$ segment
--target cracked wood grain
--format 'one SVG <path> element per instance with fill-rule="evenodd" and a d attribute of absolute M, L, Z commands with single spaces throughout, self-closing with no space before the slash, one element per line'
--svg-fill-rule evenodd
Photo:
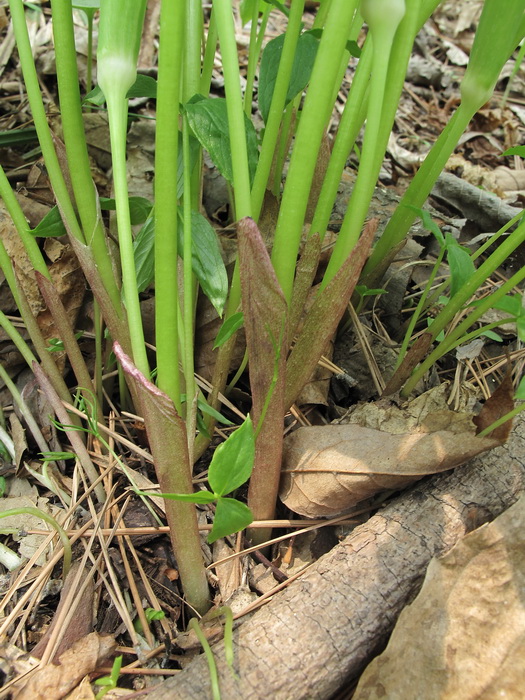
<path fill-rule="evenodd" d="M 329 698 L 351 678 L 356 677 L 384 644 L 404 606 L 418 593 L 426 569 L 432 557 L 444 554 L 466 533 L 493 519 L 515 502 L 525 488 L 525 420 L 519 420 L 507 444 L 481 456 L 452 472 L 432 477 L 419 482 L 358 528 L 315 564 L 308 572 L 237 628 L 234 634 L 236 681 L 225 663 L 223 642 L 212 647 L 218 666 L 222 698 L 293 700 Z M 168 680 L 148 694 L 148 700 L 211 698 L 208 668 L 202 655 L 175 677 Z"/>

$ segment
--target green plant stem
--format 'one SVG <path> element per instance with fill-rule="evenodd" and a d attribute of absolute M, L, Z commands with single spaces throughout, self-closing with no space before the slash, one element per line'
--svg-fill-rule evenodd
<path fill-rule="evenodd" d="M 71 399 L 70 393 L 61 373 L 47 349 L 47 345 L 37 321 L 30 308 L 23 290 L 19 288 L 6 250 L 0 239 L 0 267 L 4 272 L 7 281 L 32 342 L 40 358 L 45 371 L 50 378 L 57 392 L 62 400 L 67 401 Z M 30 368 L 36 359 L 34 355 L 20 334 L 6 316 L 0 311 L 0 324 L 15 345 Z M 79 423 L 77 418 L 73 417 L 73 422 Z"/>
<path fill-rule="evenodd" d="M 145 376 L 149 376 L 149 368 L 144 337 L 138 292 L 129 206 L 126 160 L 127 108 L 126 92 L 116 89 L 109 92 L 106 98 L 108 113 L 113 169 L 113 179 L 115 195 L 117 220 L 120 255 L 122 271 L 123 293 L 126 309 L 134 362 Z"/>
<path fill-rule="evenodd" d="M 233 20 L 231 0 L 213 0 L 213 10 L 216 18 L 222 58 L 227 102 L 228 124 L 230 138 L 234 189 L 235 214 L 237 219 L 251 215 L 251 192 L 243 107 L 240 84 L 238 59 Z M 235 335 L 219 348 L 214 371 L 212 392 L 209 398 L 210 406 L 218 408 L 218 397 L 225 387 L 235 341 Z M 240 282 L 238 262 L 236 262 L 230 287 L 230 291 L 225 311 L 225 320 L 238 310 L 240 300 Z M 210 440 L 200 436 L 195 454 L 199 453 Z M 211 428 L 214 424 L 214 419 L 209 419 L 206 424 Z"/>
<path fill-rule="evenodd" d="M 449 334 L 445 338 L 416 369 L 403 388 L 401 393 L 404 397 L 409 395 L 426 372 L 430 368 L 445 354 L 455 347 L 476 337 L 480 334 L 479 330 L 467 334 L 468 328 L 493 306 L 497 301 L 510 291 L 525 278 L 525 267 L 523 267 L 497 290 L 480 302 L 468 316 Z M 459 292 L 454 297 L 440 314 L 436 318 L 427 331 L 435 338 L 447 323 L 445 321 L 449 315 L 444 313 L 450 304 L 456 301 Z M 484 330 L 490 329 L 493 324 L 489 324 Z M 498 321 L 494 326 L 495 328 L 502 323 Z"/>
<path fill-rule="evenodd" d="M 24 214 L 7 178 L 4 170 L 0 165 L 0 195 L 6 207 L 13 222 L 27 254 L 34 269 L 50 279 L 50 274 L 35 237 L 30 234 L 29 227 Z M 4 274 L 7 274 L 4 269 Z"/>
<path fill-rule="evenodd" d="M 185 103 L 198 93 L 201 79 L 201 47 L 203 31 L 203 19 L 201 3 L 195 2 L 181 3 L 186 4 L 185 21 L 185 27 L 183 39 L 183 72 L 184 76 L 182 101 Z"/>
<path fill-rule="evenodd" d="M 48 124 L 28 35 L 22 0 L 9 0 L 11 17 L 26 90 L 32 114 L 40 145 L 52 187 L 63 217 L 65 217 L 70 232 L 77 240 L 86 243 L 75 213 L 53 143 L 53 138 Z"/>
<path fill-rule="evenodd" d="M 204 633 L 200 627 L 196 619 L 192 618 L 189 623 L 189 627 L 194 631 L 196 636 L 202 647 L 207 661 L 209 670 L 212 695 L 213 700 L 221 700 L 221 696 L 219 686 L 219 678 L 216 664 L 211 647 Z"/>
<path fill-rule="evenodd" d="M 247 116 L 251 118 L 253 93 L 253 87 L 256 70 L 259 59 L 268 21 L 271 9 L 271 5 L 265 3 L 262 13 L 261 22 L 258 30 L 258 26 L 259 12 L 260 8 L 258 3 L 254 3 L 253 10 L 253 15 L 251 20 L 250 39 L 248 58 L 248 62 L 244 100 L 244 108 Z"/>
<path fill-rule="evenodd" d="M 251 118 L 253 91 L 253 87 L 256 67 L 258 62 L 258 56 L 256 56 L 257 35 L 259 11 L 259 3 L 255 2 L 253 6 L 251 21 L 248 55 L 248 61 L 244 99 L 244 110 L 247 116 Z"/>
<path fill-rule="evenodd" d="M 183 208 L 184 230 L 184 253 L 183 258 L 184 280 L 184 366 L 185 386 L 187 399 L 186 406 L 186 418 L 189 418 L 194 397 L 197 389 L 194 376 L 194 328 L 193 324 L 194 312 L 194 276 L 192 270 L 192 254 L 191 187 L 189 129 L 186 116 L 183 120 L 183 150 L 184 172 L 184 195 Z M 193 445 L 194 435 L 188 435 L 188 444 Z M 190 449 L 190 462 L 192 463 L 192 449 Z"/>
<path fill-rule="evenodd" d="M 437 259 L 432 269 L 431 273 L 419 300 L 415 310 L 413 312 L 403 340 L 396 363 L 395 369 L 397 369 L 405 357 L 411 338 L 417 323 L 426 304 L 432 285 L 437 274 L 445 253 L 445 249 L 443 246 L 440 251 Z"/>
<path fill-rule="evenodd" d="M 497 428 L 512 419 L 521 412 L 525 409 L 525 403 L 522 402 L 513 409 L 497 420 L 478 434 L 478 437 L 484 437 L 488 436 Z"/>
<path fill-rule="evenodd" d="M 441 331 L 451 322 L 454 317 L 482 286 L 498 267 L 504 263 L 512 253 L 525 239 L 525 221 L 515 230 L 511 236 L 507 237 L 462 286 L 460 290 L 454 295 L 434 320 L 428 330 L 435 340 Z M 507 287 L 508 281 L 489 297 L 494 300 L 500 297 L 502 288 Z M 525 275 L 525 266 L 510 279 L 514 279 L 521 274 Z M 479 316 L 478 311 L 486 302 L 482 302 L 471 315 Z"/>
<path fill-rule="evenodd" d="M 520 47 L 517 57 L 516 57 L 511 75 L 508 78 L 507 84 L 502 98 L 501 107 L 503 109 L 505 108 L 513 81 L 520 68 L 522 63 L 525 56 L 525 42 L 523 42 Z"/>
<path fill-rule="evenodd" d="M 296 0 L 291 5 L 287 28 L 277 75 L 260 154 L 252 189 L 252 208 L 253 217 L 257 222 L 262 206 L 275 151 L 279 138 L 279 132 L 280 128 L 297 45 L 302 24 L 302 17 L 304 6 L 304 0 Z"/>
<path fill-rule="evenodd" d="M 302 96 L 298 95 L 286 108 L 282 120 L 278 144 L 275 152 L 273 168 L 273 180 L 271 183 L 271 191 L 276 198 L 280 198 L 282 176 L 284 164 L 290 149 L 291 142 L 294 135 L 297 124 L 297 112 Z"/>
<path fill-rule="evenodd" d="M 178 174 L 178 158 L 179 140 L 178 129 L 173 127 L 178 124 L 179 104 L 182 87 L 182 49 L 185 26 L 185 4 L 172 0 L 163 0 L 161 10 L 160 42 L 158 84 L 156 144 L 155 166 L 157 174 L 163 173 L 155 179 L 155 235 L 156 333 L 158 385 L 172 400 L 179 415 L 183 415 L 180 394 L 178 312 L 178 251 L 177 242 L 178 212 L 177 201 L 174 192 Z"/>
<path fill-rule="evenodd" d="M 14 344 L 28 365 L 31 366 L 33 361 L 38 361 L 21 335 L 5 314 L 0 309 L 0 325 L 10 339 Z"/>
<path fill-rule="evenodd" d="M 319 29 L 323 28 L 326 20 L 327 15 L 330 10 L 332 0 L 324 0 L 320 5 L 317 11 L 313 26 L 314 29 Z"/>
<path fill-rule="evenodd" d="M 205 96 L 209 95 L 212 76 L 217 45 L 218 35 L 217 27 L 213 10 L 212 9 L 210 17 L 203 60 L 199 92 Z"/>
<path fill-rule="evenodd" d="M 3 518 L 23 514 L 32 515 L 42 520 L 53 527 L 59 536 L 64 550 L 63 563 L 63 579 L 65 580 L 71 566 L 72 554 L 71 544 L 66 532 L 54 518 L 40 509 L 31 507 L 21 507 L 8 510 L 0 513 L 0 518 Z"/>
<path fill-rule="evenodd" d="M 423 162 L 373 250 L 363 272 L 363 278 L 370 287 L 375 287 L 392 258 L 392 252 L 404 239 L 417 214 L 409 206 L 421 208 L 462 134 L 477 111 L 490 98 L 502 67 L 519 41 L 523 31 L 523 8 L 520 0 L 512 0 L 503 5 L 497 0 L 486 0 L 467 69 L 461 85 L 461 103 Z M 515 32 L 509 31 L 509 27 L 515 27 Z"/>
<path fill-rule="evenodd" d="M 320 43 L 295 140 L 275 234 L 272 259 L 278 278 L 288 303 L 291 297 L 296 261 L 304 218 L 322 136 L 332 109 L 331 99 L 336 77 L 340 69 L 340 61 L 346 45 L 358 0 L 333 0 Z"/>
<path fill-rule="evenodd" d="M 414 38 L 419 28 L 419 0 L 412 0 L 406 3 L 404 15 L 399 14 L 386 23 L 382 21 L 372 23 L 369 28 L 372 42 L 372 69 L 367 114 L 367 119 L 359 169 L 348 208 L 322 283 L 322 288 L 330 281 L 354 247 L 360 234 L 374 191 L 403 86 L 407 67 Z"/>
<path fill-rule="evenodd" d="M 213 0 L 213 8 L 216 15 L 223 67 L 227 105 L 228 123 L 230 137 L 236 219 L 240 220 L 246 216 L 251 216 L 251 192 L 243 107 L 242 102 L 238 58 L 233 19 L 231 0 Z"/>
<path fill-rule="evenodd" d="M 93 83 L 92 77 L 93 63 L 93 25 L 95 10 L 88 8 L 84 8 L 84 11 L 87 17 L 87 23 L 88 35 L 87 39 L 86 76 L 86 89 L 88 93 L 91 91 Z"/>
<path fill-rule="evenodd" d="M 372 62 L 372 47 L 370 41 L 366 41 L 352 82 L 352 86 L 348 96 L 338 129 L 328 167 L 324 178 L 315 213 L 310 228 L 310 233 L 319 233 L 322 241 L 325 236 L 334 202 L 336 198 L 343 171 L 360 129 L 365 119 L 368 100 L 367 92 Z"/>
<path fill-rule="evenodd" d="M 86 242 L 92 248 L 99 272 L 117 314 L 122 317 L 120 292 L 114 277 L 111 261 L 106 244 L 103 226 L 98 207 L 98 199 L 92 176 L 85 135 L 82 113 L 71 6 L 63 0 L 53 0 L 52 4 L 55 53 L 62 125 L 71 181 L 78 213 Z"/>

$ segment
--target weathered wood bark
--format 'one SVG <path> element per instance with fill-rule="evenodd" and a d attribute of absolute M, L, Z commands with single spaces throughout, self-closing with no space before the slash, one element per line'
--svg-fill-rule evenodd
<path fill-rule="evenodd" d="M 261 698 L 278 700 L 327 699 L 348 679 L 360 673 L 364 666 L 385 642 L 404 606 L 417 594 L 430 559 L 445 553 L 466 533 L 497 516 L 514 502 L 525 488 L 525 421 L 520 420 L 507 444 L 449 473 L 421 481 L 356 530 L 320 560 L 312 568 L 234 632 L 236 680 L 225 663 L 222 641 L 213 647 L 218 666 L 223 699 L 255 700 Z M 148 694 L 148 700 L 185 699 L 194 698 L 200 700 L 211 697 L 207 662 L 201 655 L 178 675 Z"/>

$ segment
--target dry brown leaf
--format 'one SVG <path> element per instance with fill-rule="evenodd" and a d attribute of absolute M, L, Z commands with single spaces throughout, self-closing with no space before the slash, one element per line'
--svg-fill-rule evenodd
<path fill-rule="evenodd" d="M 56 651 L 51 658 L 52 662 L 58 660 L 65 651 L 69 649 L 78 641 L 93 630 L 93 613 L 94 583 L 91 577 L 79 595 L 78 590 L 88 575 L 88 571 L 84 569 L 78 582 L 74 600 L 72 600 L 72 588 L 76 581 L 78 572 L 81 566 L 81 562 L 74 562 L 68 574 L 60 596 L 60 600 L 52 621 L 44 635 L 32 650 L 32 657 L 42 658 L 50 641 L 56 636 L 54 631 L 57 623 L 66 605 L 69 610 L 73 604 L 76 610 L 66 626 L 62 625 L 60 632 L 60 640 Z"/>
<path fill-rule="evenodd" d="M 495 698 L 522 699 L 525 678 L 525 603 L 523 596 L 525 585 L 525 496 L 491 523 L 466 536 L 454 549 L 441 559 L 433 559 L 428 568 L 424 584 L 416 600 L 402 612 L 386 650 L 369 665 L 361 679 L 353 700 L 425 698 L 425 700 L 491 700 Z"/>
<path fill-rule="evenodd" d="M 514 410 L 514 389 L 512 377 L 512 371 L 509 369 L 501 383 L 490 397 L 485 403 L 482 410 L 478 415 L 474 417 L 473 421 L 477 429 L 477 433 L 480 433 L 501 417 Z M 512 420 L 508 420 L 490 433 L 490 437 L 494 438 L 503 442 L 507 440 L 512 427 Z"/>
<path fill-rule="evenodd" d="M 70 693 L 67 696 L 65 700 L 95 700 L 95 696 L 92 689 L 90 680 L 87 676 L 82 679 L 80 684 Z M 106 699 L 109 700 L 109 695 L 106 695 Z"/>
<path fill-rule="evenodd" d="M 90 673 L 104 660 L 112 654 L 116 646 L 116 642 L 110 634 L 102 636 L 94 632 L 79 640 L 67 651 L 61 655 L 59 665 L 49 663 L 31 677 L 27 684 L 14 695 L 14 700 L 59 700 L 76 687 L 83 677 Z"/>
<path fill-rule="evenodd" d="M 427 414 L 421 426 L 398 434 L 356 425 L 335 425 L 301 428 L 285 439 L 283 467 L 280 496 L 285 505 L 295 512 L 308 517 L 332 516 L 343 513 L 360 502 L 384 490 L 401 488 L 427 475 L 447 470 L 466 462 L 478 454 L 501 444 L 494 439 L 476 437 L 471 416 L 443 410 Z"/>

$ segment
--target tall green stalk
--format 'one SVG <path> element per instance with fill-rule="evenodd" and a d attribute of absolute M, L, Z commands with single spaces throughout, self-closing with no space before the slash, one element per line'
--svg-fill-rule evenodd
<path fill-rule="evenodd" d="M 86 242 L 91 246 L 101 276 L 117 314 L 122 315 L 120 292 L 116 283 L 106 243 L 103 225 L 99 215 L 96 190 L 93 182 L 87 148 L 82 113 L 73 26 L 71 2 L 67 0 L 53 0 L 52 5 L 55 52 L 62 125 L 71 181 L 78 213 Z"/>
<path fill-rule="evenodd" d="M 74 237 L 84 243 L 86 242 L 78 222 L 57 155 L 54 146 L 52 134 L 48 124 L 33 56 L 29 39 L 22 0 L 9 0 L 9 4 L 15 37 L 26 90 L 39 142 L 52 188 L 62 215 L 66 219 L 69 230 Z"/>
<path fill-rule="evenodd" d="M 98 83 L 106 99 L 109 121 L 118 232 L 124 298 L 127 314 L 134 362 L 145 376 L 149 378 L 149 368 L 144 338 L 137 284 L 128 195 L 126 161 L 126 145 L 128 105 L 127 92 L 136 80 L 136 65 L 145 10 L 146 0 L 101 0 L 98 51 Z"/>
<path fill-rule="evenodd" d="M 473 116 L 491 96 L 503 66 L 524 35 L 524 0 L 512 0 L 502 3 L 497 0 L 486 0 L 483 9 L 466 72 L 461 85 L 461 103 L 423 162 L 376 245 L 363 272 L 363 277 L 372 285 L 376 282 L 391 257 L 392 252 L 404 239 L 416 216 L 412 207 L 420 208 L 428 196 L 434 184 Z"/>
<path fill-rule="evenodd" d="M 179 145 L 179 104 L 182 88 L 182 52 L 185 28 L 185 3 L 174 0 L 163 0 L 161 7 L 155 166 L 157 176 L 155 180 L 155 279 L 156 288 L 155 305 L 158 385 L 173 401 L 179 415 L 183 416 L 180 395 L 178 311 L 178 247 L 177 243 L 178 213 L 176 193 Z"/>
<path fill-rule="evenodd" d="M 341 57 L 344 51 L 358 4 L 358 0 L 333 0 L 320 42 L 293 149 L 276 228 L 272 256 L 272 260 L 281 286 L 288 302 L 290 302 L 297 256 L 306 209 L 321 140 L 333 106 L 331 100 L 336 79 L 340 69 Z"/>
<path fill-rule="evenodd" d="M 283 113 L 298 40 L 302 24 L 302 16 L 304 8 L 304 0 L 296 0 L 291 5 L 287 28 L 271 103 L 252 190 L 253 217 L 257 222 L 262 206 L 275 151 L 279 137 L 279 131 L 283 117 Z"/>

